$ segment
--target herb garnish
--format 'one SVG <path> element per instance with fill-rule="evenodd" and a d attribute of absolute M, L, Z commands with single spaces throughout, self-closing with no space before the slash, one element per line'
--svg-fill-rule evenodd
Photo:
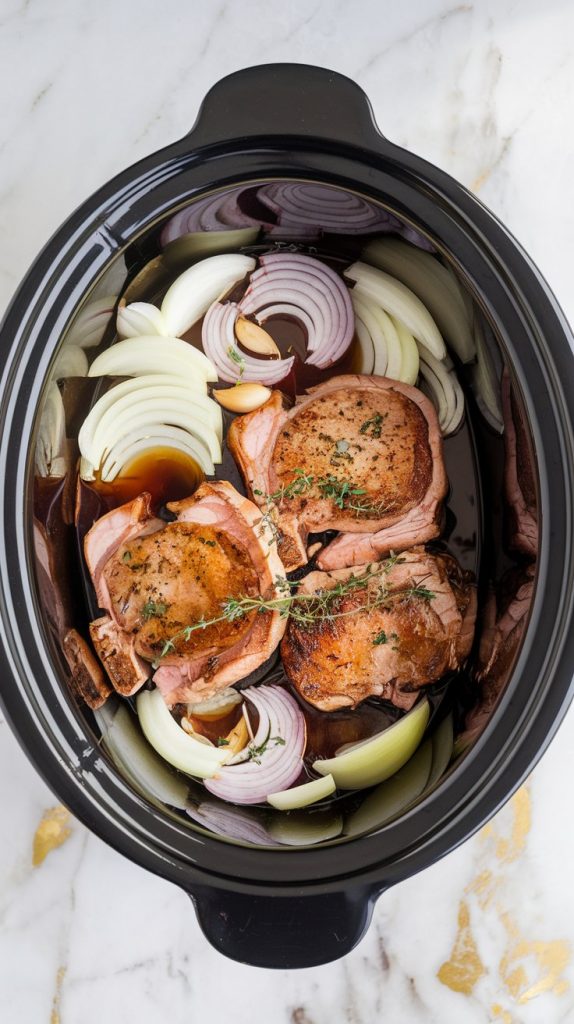
<path fill-rule="evenodd" d="M 216 541 L 212 540 L 208 540 L 202 536 L 198 536 L 198 541 L 203 544 L 210 547 L 215 547 L 216 545 Z"/>
<path fill-rule="evenodd" d="M 244 358 L 242 357 L 240 353 L 234 345 L 228 345 L 227 353 L 230 358 L 240 368 L 237 383 L 241 382 L 246 366 Z"/>
<path fill-rule="evenodd" d="M 250 743 L 248 747 L 249 754 L 248 759 L 253 761 L 257 764 L 261 764 L 260 758 L 266 751 L 269 743 L 273 742 L 277 745 L 285 745 L 285 740 L 279 736 L 275 736 L 271 737 L 268 737 L 261 745 L 257 746 L 253 743 Z"/>
<path fill-rule="evenodd" d="M 229 745 L 229 740 L 223 737 L 219 736 L 216 741 L 216 746 L 219 747 Z"/>
<path fill-rule="evenodd" d="M 373 645 L 386 645 L 388 641 L 388 638 L 385 630 L 381 630 L 372 640 Z"/>
<path fill-rule="evenodd" d="M 366 434 L 370 431 L 370 436 L 374 438 L 380 438 L 382 431 L 382 425 L 385 417 L 378 412 L 370 418 L 363 422 L 359 429 L 359 434 Z"/>
<path fill-rule="evenodd" d="M 431 600 L 436 595 L 423 585 L 392 590 L 386 585 L 386 578 L 395 564 L 400 564 L 405 560 L 397 556 L 392 556 L 383 562 L 368 565 L 363 573 L 339 581 L 330 589 L 320 590 L 312 594 L 297 592 L 298 583 L 290 581 L 284 577 L 276 577 L 275 586 L 278 596 L 268 598 L 261 595 L 230 597 L 221 604 L 221 614 L 208 620 L 203 617 L 195 623 L 180 630 L 164 643 L 158 662 L 175 648 L 176 641 L 182 639 L 187 642 L 195 631 L 226 621 L 233 622 L 251 613 L 277 612 L 284 618 L 290 616 L 293 621 L 304 627 L 372 610 L 378 607 L 390 606 L 396 600 L 413 597 Z M 349 610 L 339 610 L 338 606 L 343 599 L 355 591 L 366 591 L 364 603 Z"/>
<path fill-rule="evenodd" d="M 148 598 L 142 608 L 141 614 L 144 621 L 148 621 L 150 618 L 163 616 L 167 611 L 169 606 L 162 602 L 157 602 Z"/>
<path fill-rule="evenodd" d="M 340 464 L 340 462 L 345 461 L 353 462 L 353 456 L 349 453 L 350 444 L 347 440 L 343 439 L 335 441 L 335 449 L 330 458 L 330 463 L 335 466 Z"/>

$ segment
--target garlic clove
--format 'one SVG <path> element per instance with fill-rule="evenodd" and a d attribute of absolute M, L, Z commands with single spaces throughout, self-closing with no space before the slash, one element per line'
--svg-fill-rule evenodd
<path fill-rule="evenodd" d="M 261 327 L 256 323 L 241 316 L 238 316 L 235 322 L 234 329 L 237 340 L 247 349 L 251 352 L 262 355 L 272 356 L 280 358 L 281 354 L 279 349 L 272 337 Z"/>
<path fill-rule="evenodd" d="M 119 306 L 117 316 L 117 330 L 120 338 L 127 338 L 154 335 L 165 336 L 167 332 L 161 311 L 153 304 L 142 302 L 135 302 L 125 306 Z"/>
<path fill-rule="evenodd" d="M 268 400 L 272 393 L 271 389 L 257 383 L 248 382 L 226 389 L 212 391 L 213 397 L 227 410 L 237 413 L 246 413 L 256 410 Z"/>

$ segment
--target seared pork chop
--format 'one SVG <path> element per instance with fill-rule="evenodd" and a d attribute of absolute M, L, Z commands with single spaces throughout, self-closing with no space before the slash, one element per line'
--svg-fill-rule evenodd
<path fill-rule="evenodd" d="M 279 552 L 288 571 L 306 563 L 305 544 L 309 533 L 327 530 L 344 531 L 316 559 L 323 569 L 358 564 L 430 539 L 439 534 L 442 503 L 448 488 L 442 453 L 442 441 L 436 413 L 430 401 L 417 388 L 382 377 L 346 374 L 311 389 L 287 412 L 280 392 L 275 391 L 265 405 L 253 413 L 234 419 L 227 440 L 255 503 L 273 517 L 278 535 Z"/>
<path fill-rule="evenodd" d="M 335 599 L 329 606 L 330 618 L 319 615 L 311 624 L 290 621 L 280 649 L 287 676 L 304 699 L 324 712 L 355 706 L 372 694 L 387 699 L 400 708 L 409 709 L 415 702 L 419 688 L 440 679 L 447 671 L 458 669 L 469 653 L 472 644 L 476 611 L 476 592 L 469 573 L 464 573 L 452 556 L 430 554 L 419 548 L 389 560 L 330 572 L 312 572 L 302 580 L 298 593 L 321 594 L 354 577 L 365 577 L 364 584 Z"/>
<path fill-rule="evenodd" d="M 176 518 L 170 524 L 151 516 L 147 494 L 99 519 L 85 538 L 85 551 L 100 605 L 108 614 L 91 624 L 91 638 L 117 690 L 124 694 L 134 693 L 150 675 L 149 661 L 158 665 L 154 679 L 169 704 L 201 700 L 250 673 L 267 659 L 282 638 L 286 622 L 275 612 L 251 613 L 230 619 L 222 615 L 222 607 L 228 599 L 241 596 L 275 596 L 275 578 L 285 576 L 273 536 L 256 507 L 226 482 L 204 483 L 190 498 L 167 505 Z M 203 627 L 201 622 L 219 620 Z"/>

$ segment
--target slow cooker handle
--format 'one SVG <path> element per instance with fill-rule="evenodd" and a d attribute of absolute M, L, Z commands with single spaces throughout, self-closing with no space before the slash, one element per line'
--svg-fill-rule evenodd
<path fill-rule="evenodd" d="M 385 141 L 376 124 L 369 99 L 360 87 L 350 79 L 333 71 L 309 65 L 285 63 L 261 65 L 244 69 L 227 76 L 215 84 L 207 94 L 200 108 L 196 122 L 190 133 L 182 142 L 195 148 L 239 138 L 295 136 L 377 148 Z"/>
<path fill-rule="evenodd" d="M 227 957 L 252 966 L 282 969 L 306 968 L 330 962 L 344 956 L 359 942 L 369 925 L 374 904 L 374 896 L 361 888 L 349 888 L 342 892 L 306 895 L 300 887 L 292 896 L 254 895 L 212 888 L 190 893 L 202 931 L 212 945 Z"/>

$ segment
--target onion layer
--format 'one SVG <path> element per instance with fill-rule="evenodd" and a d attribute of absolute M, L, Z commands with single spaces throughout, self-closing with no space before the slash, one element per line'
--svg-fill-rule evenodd
<path fill-rule="evenodd" d="M 302 769 L 306 737 L 305 719 L 298 705 L 292 696 L 280 686 L 266 686 L 247 688 L 242 695 L 252 702 L 259 714 L 259 723 L 256 735 L 250 747 L 251 759 L 239 764 L 222 767 L 217 778 L 206 781 L 206 788 L 223 799 L 239 804 L 252 804 L 264 801 L 270 793 L 275 793 L 289 788 L 298 777 Z"/>
<path fill-rule="evenodd" d="M 217 381 L 217 376 L 208 358 L 200 351 L 181 339 L 148 335 L 125 339 L 115 344 L 98 356 L 90 367 L 88 376 L 129 376 L 171 373 L 183 377 L 193 386 L 194 381 L 197 389 L 205 391 L 206 381 Z"/>
<path fill-rule="evenodd" d="M 251 257 L 239 254 L 226 254 L 209 257 L 195 264 L 178 277 L 169 288 L 162 302 L 161 311 L 167 334 L 179 337 L 193 326 L 206 312 L 210 306 L 246 276 L 255 267 L 255 260 Z"/>
<path fill-rule="evenodd" d="M 185 732 L 175 721 L 165 703 L 160 691 L 141 690 L 136 699 L 137 711 L 142 731 L 151 745 L 166 761 L 185 773 L 201 778 L 212 778 L 227 756 L 225 749 L 206 745 L 199 742 Z"/>
<path fill-rule="evenodd" d="M 400 281 L 381 270 L 357 261 L 345 270 L 345 277 L 354 282 L 361 291 L 371 297 L 384 311 L 402 321 L 418 342 L 423 343 L 437 359 L 443 359 L 446 354 L 444 342 L 436 325 L 429 312 L 417 296 Z"/>
<path fill-rule="evenodd" d="M 313 768 L 321 775 L 332 774 L 338 789 L 361 789 L 384 781 L 400 769 L 410 758 L 420 743 L 428 722 L 430 711 L 428 700 L 424 698 L 413 709 L 380 734 L 346 748 L 344 752 L 330 759 L 314 761 Z"/>
<path fill-rule="evenodd" d="M 304 322 L 308 330 L 307 348 L 309 355 L 305 361 L 320 368 L 329 367 L 344 355 L 353 337 L 354 321 L 349 292 L 341 278 L 329 267 L 314 258 L 298 253 L 277 252 L 261 256 L 259 269 L 252 274 L 249 286 L 239 305 L 239 313 L 255 315 L 261 325 L 271 316 L 268 308 L 280 303 L 285 313 L 301 320 L 301 313 L 306 314 Z"/>
<path fill-rule="evenodd" d="M 223 304 L 216 301 L 210 308 L 205 317 L 202 328 L 202 342 L 204 350 L 214 366 L 220 379 L 230 383 L 240 380 L 247 382 L 256 382 L 266 385 L 272 385 L 284 379 L 290 371 L 295 358 L 266 360 L 256 358 L 238 348 L 235 333 L 235 322 L 239 314 L 239 307 L 234 303 Z"/>

